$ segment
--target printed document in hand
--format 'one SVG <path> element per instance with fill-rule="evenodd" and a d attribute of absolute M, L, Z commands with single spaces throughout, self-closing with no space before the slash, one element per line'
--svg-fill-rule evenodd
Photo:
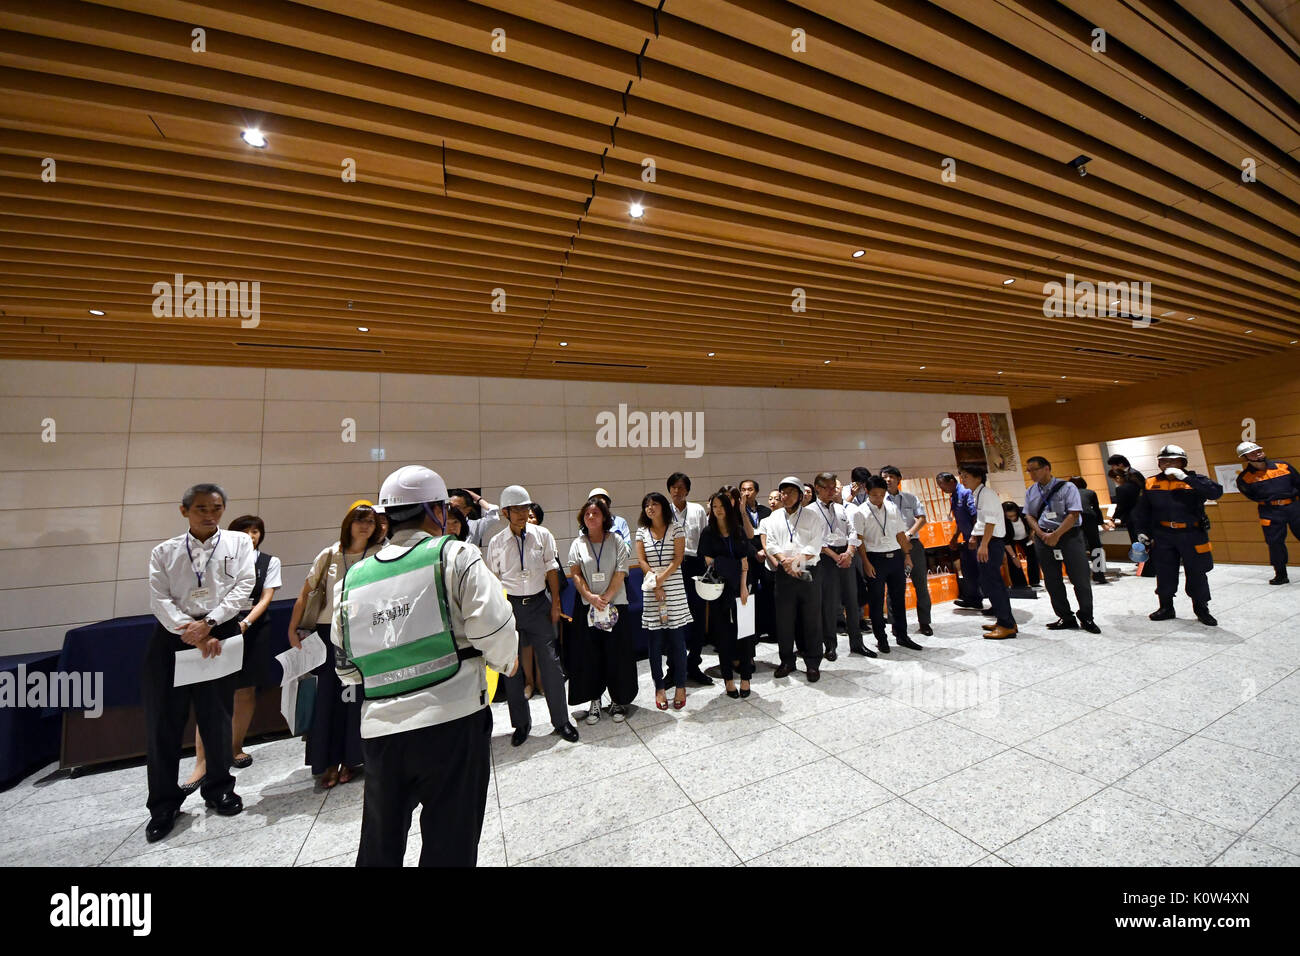
<path fill-rule="evenodd" d="M 321 637 L 316 632 L 301 640 L 301 648 L 290 648 L 275 657 L 283 669 L 282 687 L 295 681 L 324 663 L 327 655 L 327 650 Z"/>
<path fill-rule="evenodd" d="M 222 651 L 220 655 L 204 659 L 201 652 L 197 647 L 175 652 L 174 688 L 212 680 L 232 674 L 240 669 L 243 661 L 244 639 L 242 634 L 221 640 Z"/>
<path fill-rule="evenodd" d="M 755 614 L 756 602 L 754 594 L 750 592 L 747 603 L 742 604 L 738 597 L 736 601 L 737 631 L 737 639 L 742 639 L 755 635 Z"/>

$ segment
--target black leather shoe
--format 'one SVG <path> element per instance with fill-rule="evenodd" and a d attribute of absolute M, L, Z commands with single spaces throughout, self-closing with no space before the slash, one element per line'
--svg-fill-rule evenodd
<path fill-rule="evenodd" d="M 982 607 L 981 612 L 984 616 L 996 618 L 996 612 L 992 608 L 984 609 Z"/>
<path fill-rule="evenodd" d="M 241 757 L 235 758 L 232 762 L 232 766 L 237 769 L 245 769 L 253 763 L 253 758 L 249 754 L 245 754 Z"/>
<path fill-rule="evenodd" d="M 1078 629 L 1079 625 L 1077 620 L 1073 617 L 1067 619 L 1060 618 L 1046 625 L 1047 630 L 1067 630 Z"/>
<path fill-rule="evenodd" d="M 783 663 L 774 670 L 774 678 L 781 679 L 789 676 L 792 669 Z"/>
<path fill-rule="evenodd" d="M 168 835 L 174 827 L 176 818 L 179 814 L 179 810 L 152 817 L 146 827 L 145 834 L 147 842 L 154 843 Z"/>
<path fill-rule="evenodd" d="M 816 668 L 806 668 L 806 676 L 809 683 L 816 683 L 820 678 L 820 671 Z"/>
<path fill-rule="evenodd" d="M 1289 577 L 1285 574 L 1278 574 L 1268 582 L 1271 585 L 1284 585 L 1289 583 Z"/>
<path fill-rule="evenodd" d="M 740 691 L 735 689 L 731 690 L 727 690 L 726 695 L 730 698 L 735 699 L 739 699 L 740 695 Z"/>
<path fill-rule="evenodd" d="M 688 671 L 688 682 L 696 686 L 712 686 L 713 680 L 697 668 L 692 670 Z"/>
<path fill-rule="evenodd" d="M 1156 621 L 1161 621 L 1175 618 L 1175 612 L 1173 606 L 1162 606 L 1149 615 L 1149 620 Z"/>
<path fill-rule="evenodd" d="M 933 636 L 934 632 L 930 624 L 920 625 L 919 629 L 920 633 L 924 636 Z"/>
<path fill-rule="evenodd" d="M 1093 582 L 1099 584 L 1107 584 L 1108 580 L 1105 574 L 1099 572 L 1093 574 Z"/>
<path fill-rule="evenodd" d="M 1101 634 L 1101 629 L 1100 628 L 1093 619 L 1089 619 L 1079 618 L 1079 625 L 1087 632 L 1095 634 Z"/>
<path fill-rule="evenodd" d="M 879 653 L 884 654 L 889 654 L 891 649 L 887 641 L 878 641 L 877 645 Z"/>
<path fill-rule="evenodd" d="M 244 809 L 242 799 L 232 791 L 215 800 L 207 799 L 205 803 L 207 807 L 215 809 L 219 815 L 226 816 L 238 815 Z"/>
<path fill-rule="evenodd" d="M 954 606 L 967 609 L 983 610 L 983 605 L 982 601 L 978 603 L 973 602 L 963 599 L 957 599 L 953 601 Z"/>
<path fill-rule="evenodd" d="M 558 729 L 558 732 L 563 739 L 571 743 L 577 742 L 579 738 L 578 732 L 574 726 L 567 723 Z"/>
<path fill-rule="evenodd" d="M 1217 619 L 1212 615 L 1207 607 L 1195 609 L 1195 617 L 1204 625 L 1210 627 L 1216 627 L 1218 624 Z"/>
<path fill-rule="evenodd" d="M 878 656 L 876 652 L 867 648 L 864 644 L 856 647 L 852 647 L 850 653 L 853 655 L 863 656 L 871 658 L 875 658 Z"/>
<path fill-rule="evenodd" d="M 836 661 L 838 656 L 837 651 L 838 650 L 833 649 L 825 651 L 824 658 L 827 661 L 832 662 Z"/>
<path fill-rule="evenodd" d="M 751 693 L 751 689 L 742 688 L 738 692 L 740 698 L 748 698 Z"/>
<path fill-rule="evenodd" d="M 530 727 L 516 728 L 511 735 L 511 745 L 515 747 L 522 745 L 529 735 L 530 731 Z"/>
<path fill-rule="evenodd" d="M 896 638 L 895 643 L 899 646 L 918 651 L 923 650 L 924 648 L 907 637 L 903 637 L 899 638 Z"/>

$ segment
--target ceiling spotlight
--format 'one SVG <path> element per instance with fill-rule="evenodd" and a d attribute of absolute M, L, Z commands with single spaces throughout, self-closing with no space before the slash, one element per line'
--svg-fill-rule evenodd
<path fill-rule="evenodd" d="M 1194 316 L 1188 316 L 1186 321 L 1194 321 L 1196 317 Z"/>
<path fill-rule="evenodd" d="M 1062 375 L 1059 377 L 1063 380 L 1067 378 L 1067 376 L 1066 375 Z"/>
<path fill-rule="evenodd" d="M 1251 329 L 1247 329 L 1246 331 L 1245 329 L 1245 334 L 1252 334 L 1253 330 Z"/>
<path fill-rule="evenodd" d="M 566 347 L 568 346 L 568 342 L 566 341 L 559 341 L 558 345 L 561 347 Z"/>
<path fill-rule="evenodd" d="M 926 368 L 926 366 L 921 366 L 920 365 L 919 370 L 925 370 Z"/>
<path fill-rule="evenodd" d="M 1059 397 L 1055 400 L 1057 404 L 1063 404 L 1068 403 L 1069 399 L 1065 397 Z"/>
<path fill-rule="evenodd" d="M 1003 371 L 1000 370 L 996 372 L 998 373 L 996 374 L 1000 375 L 1004 374 Z"/>
<path fill-rule="evenodd" d="M 716 353 L 714 352 L 710 352 L 706 354 L 709 357 L 715 357 Z"/>
<path fill-rule="evenodd" d="M 262 132 L 258 129 L 249 127 L 241 133 L 241 137 L 247 144 L 256 148 L 266 148 L 267 142 Z"/>
<path fill-rule="evenodd" d="M 860 258 L 865 255 L 865 250 L 861 249 L 857 249 L 852 254 L 852 258 Z"/>
<path fill-rule="evenodd" d="M 1016 281 L 1015 278 L 1007 278 L 1001 281 L 1004 286 L 1008 286 L 1012 284 Z"/>
<path fill-rule="evenodd" d="M 98 316 L 103 316 L 106 314 L 104 310 L 94 309 L 90 309 L 89 312 L 91 315 Z"/>
<path fill-rule="evenodd" d="M 1091 161 L 1091 157 L 1085 155 L 1081 155 L 1072 160 L 1067 164 L 1074 168 L 1078 173 L 1082 177 L 1087 175 L 1086 168 L 1086 164 Z"/>
<path fill-rule="evenodd" d="M 1113 384 L 1119 384 L 1119 380 L 1114 380 Z"/>
<path fill-rule="evenodd" d="M 831 364 L 831 360 L 824 360 L 824 362 L 823 364 L 827 365 Z"/>
<path fill-rule="evenodd" d="M 1166 317 L 1175 314 L 1175 310 L 1171 310 L 1161 314 L 1161 317 Z"/>
<path fill-rule="evenodd" d="M 357 331 L 365 333 L 370 331 L 368 327 L 360 326 L 357 327 Z"/>
<path fill-rule="evenodd" d="M 1289 344 L 1294 345 L 1298 343 L 1296 342 L 1300 342 L 1300 340 L 1290 340 Z"/>
<path fill-rule="evenodd" d="M 629 210 L 629 214 L 632 218 L 637 219 L 641 218 L 644 214 L 644 208 L 642 204 L 638 203 L 631 203 Z"/>

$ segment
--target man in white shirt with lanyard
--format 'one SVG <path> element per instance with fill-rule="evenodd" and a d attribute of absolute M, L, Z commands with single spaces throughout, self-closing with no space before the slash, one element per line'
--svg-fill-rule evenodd
<path fill-rule="evenodd" d="M 802 507 L 803 483 L 793 476 L 782 479 L 778 486 L 782 508 L 763 519 L 760 535 L 768 564 L 775 571 L 774 592 L 777 637 L 781 662 L 773 676 L 783 679 L 796 669 L 795 640 L 796 618 L 801 622 L 802 645 L 799 649 L 804 659 L 809 683 L 819 680 L 822 653 L 820 588 L 812 573 L 819 561 L 825 534 L 824 526 L 811 509 Z"/>
<path fill-rule="evenodd" d="M 697 556 L 700 536 L 707 523 L 707 515 L 702 504 L 687 501 L 691 486 L 690 476 L 676 471 L 668 477 L 666 484 L 673 512 L 673 519 L 682 526 L 685 533 L 685 555 L 681 568 L 689 607 L 692 617 L 688 639 L 687 680 L 697 686 L 710 686 L 713 682 L 701 669 L 702 651 L 705 641 L 705 602 L 696 592 L 694 578 L 705 573 L 707 565 L 703 558 Z M 666 686 L 675 686 L 671 666 L 665 676 Z"/>
<path fill-rule="evenodd" d="M 145 832 L 148 843 L 161 839 L 171 831 L 186 794 L 177 783 L 183 731 L 193 704 L 199 734 L 206 752 L 207 772 L 199 788 L 207 806 L 226 816 L 242 812 L 242 799 L 234 792 L 235 778 L 231 773 L 233 696 L 238 673 L 175 688 L 175 653 L 197 648 L 205 659 L 222 654 L 222 640 L 242 633 L 237 618 L 256 581 L 252 539 L 244 532 L 219 530 L 228 498 L 221 486 L 205 483 L 191 486 L 182 497 L 180 512 L 190 524 L 186 533 L 154 546 L 149 562 L 150 607 L 158 622 L 146 653 L 141 688 L 146 721 L 149 822 Z"/>
<path fill-rule="evenodd" d="M 975 510 L 975 522 L 972 529 L 971 541 L 978 541 L 976 556 L 981 591 L 989 600 L 996 624 L 984 626 L 986 639 L 1000 640 L 1015 637 L 1018 630 L 1011 608 L 1009 593 L 1001 575 L 1004 552 L 1010 532 L 999 496 L 985 485 L 987 470 L 981 465 L 967 464 L 960 467 L 958 478 L 962 485 L 971 492 L 971 497 Z"/>
<path fill-rule="evenodd" d="M 884 606 L 887 594 L 892 612 L 892 630 L 898 645 L 914 650 L 924 649 L 908 637 L 905 603 L 905 585 L 911 566 L 911 544 L 906 533 L 907 528 L 897 507 L 887 500 L 887 482 L 879 476 L 873 476 L 866 482 L 867 500 L 852 513 L 855 531 L 861 542 L 863 572 L 867 579 L 872 627 L 880 653 L 891 653 L 886 633 Z"/>
<path fill-rule="evenodd" d="M 565 689 L 565 679 L 557 648 L 558 638 L 557 626 L 561 613 L 559 575 L 556 543 L 550 531 L 543 526 L 528 524 L 531 501 L 525 488 L 513 484 L 503 490 L 500 505 L 502 513 L 509 524 L 489 541 L 485 555 L 486 564 L 504 586 L 513 609 L 521 648 L 527 643 L 534 649 L 548 709 L 555 730 L 567 741 L 576 742 L 580 736 L 570 720 Z M 525 696 L 525 678 L 521 669 L 505 680 L 513 732 L 511 742 L 516 747 L 522 745 L 530 733 L 531 719 L 529 704 Z"/>
<path fill-rule="evenodd" d="M 858 539 L 846 507 L 837 500 L 835 490 L 837 480 L 835 474 L 824 472 L 815 477 L 814 486 L 816 496 L 813 507 L 823 521 L 825 534 L 820 558 L 813 575 L 819 579 L 822 610 L 822 634 L 826 660 L 834 662 L 838 655 L 837 624 L 842 609 L 845 613 L 850 652 L 864 654 L 860 626 L 860 609 L 857 605 L 857 575 L 856 555 Z"/>
<path fill-rule="evenodd" d="M 407 465 L 386 477 L 376 505 L 389 517 L 391 541 L 380 552 L 352 566 L 336 587 L 331 635 L 336 669 L 344 684 L 364 686 L 361 729 L 365 766 L 364 801 L 357 866 L 402 866 L 414 805 L 421 804 L 422 866 L 475 866 L 490 781 L 492 720 L 485 663 L 508 677 L 517 667 L 518 643 L 513 612 L 497 578 L 486 567 L 477 548 L 445 535 L 448 494 L 442 477 L 424 466 Z"/>
<path fill-rule="evenodd" d="M 885 465 L 879 473 L 887 481 L 888 489 L 886 500 L 897 507 L 904 522 L 911 545 L 912 566 L 910 576 L 915 594 L 919 629 L 921 634 L 932 637 L 931 616 L 932 604 L 928 584 L 928 573 L 926 552 L 919 539 L 919 531 L 928 521 L 924 505 L 918 497 L 901 489 L 902 472 L 895 466 Z"/>

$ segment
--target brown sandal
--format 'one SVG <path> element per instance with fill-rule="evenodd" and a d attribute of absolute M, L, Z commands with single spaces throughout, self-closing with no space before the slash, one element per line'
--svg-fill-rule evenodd
<path fill-rule="evenodd" d="M 336 786 L 340 781 L 340 775 L 338 767 L 325 771 L 321 776 L 321 780 L 322 786 L 326 789 L 330 789 Z"/>

